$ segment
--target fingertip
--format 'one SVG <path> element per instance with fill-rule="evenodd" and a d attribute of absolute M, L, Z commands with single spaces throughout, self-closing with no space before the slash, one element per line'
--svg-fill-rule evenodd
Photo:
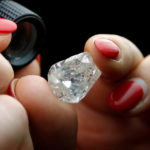
<path fill-rule="evenodd" d="M 119 62 L 119 58 L 118 58 L 121 52 L 121 51 L 118 45 L 110 38 L 113 35 L 105 35 L 101 34 L 99 35 L 95 35 L 88 39 L 85 45 L 85 46 L 84 50 L 90 53 L 92 56 L 96 64 L 105 75 L 109 74 L 112 70 L 116 70 L 117 69 L 117 65 Z"/>
<path fill-rule="evenodd" d="M 17 30 L 17 25 L 14 21 L 4 18 L 0 18 L 0 33 L 7 34 L 14 32 Z"/>
<path fill-rule="evenodd" d="M 37 109 L 37 110 L 42 108 L 42 110 L 44 106 L 45 108 L 45 103 L 43 103 L 43 99 L 45 102 L 47 99 L 47 95 L 50 95 L 49 87 L 48 86 L 47 81 L 43 78 L 39 76 L 34 75 L 30 75 L 22 77 L 21 78 L 17 80 L 15 79 L 12 81 L 9 90 L 10 88 L 10 92 L 9 93 L 14 97 L 21 102 L 21 103 L 26 109 L 29 114 L 31 114 L 33 113 L 38 115 L 39 111 L 38 113 L 35 109 Z"/>
<path fill-rule="evenodd" d="M 23 77 L 18 80 L 16 85 L 15 86 L 15 95 L 17 99 L 21 102 L 30 113 L 36 113 L 37 115 L 38 111 L 37 113 L 34 108 L 42 110 L 45 108 L 47 109 L 47 106 L 50 105 L 51 102 L 55 102 L 56 100 L 55 96 L 52 93 L 46 80 L 43 78 L 39 76 L 33 75 L 28 75 Z M 34 105 L 34 106 L 32 105 L 33 103 Z"/>
<path fill-rule="evenodd" d="M 74 115 L 75 117 L 75 111 L 69 104 L 62 102 L 59 101 L 55 96 L 49 86 L 47 80 L 46 80 L 42 77 L 34 75 L 28 75 L 17 80 L 13 80 L 16 82 L 14 88 L 15 96 L 23 105 L 27 110 L 28 112 L 33 114 L 37 116 L 39 115 L 40 116 L 42 115 L 41 112 L 48 114 L 57 114 L 58 116 L 58 111 L 65 113 L 69 116 L 69 114 L 66 113 L 70 112 L 71 113 L 70 115 Z M 54 115 L 53 117 L 55 117 Z M 40 111 L 37 111 L 38 110 Z"/>
<path fill-rule="evenodd" d="M 47 81 L 43 78 L 39 76 L 33 75 L 27 75 L 29 76 L 25 76 L 21 78 L 17 81 L 17 84 L 15 88 L 16 88 L 15 93 L 16 93 L 16 97 L 20 99 L 24 98 L 25 99 L 29 99 L 34 98 L 32 99 L 37 99 L 37 100 L 41 98 L 42 97 L 38 97 L 42 94 L 43 95 L 47 92 L 49 87 L 48 86 Z M 32 96 L 31 94 L 32 92 Z"/>
<path fill-rule="evenodd" d="M 132 42 L 125 38 L 117 35 L 101 34 L 93 36 L 90 38 L 89 38 L 85 45 L 85 46 L 84 50 L 90 53 L 92 56 L 96 65 L 97 65 L 102 72 L 103 73 L 103 77 L 107 79 L 108 80 L 119 80 L 127 74 L 143 59 L 143 56 L 139 49 L 135 46 Z M 115 74 L 115 76 L 112 76 L 112 74 Z"/>

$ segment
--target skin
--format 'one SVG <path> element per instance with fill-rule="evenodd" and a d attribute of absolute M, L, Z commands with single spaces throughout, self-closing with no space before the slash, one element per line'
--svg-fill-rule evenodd
<path fill-rule="evenodd" d="M 149 100 L 150 92 L 150 74 L 149 70 L 150 62 L 150 55 L 144 58 L 139 49 L 130 41 L 122 37 L 115 35 L 95 35 L 86 42 L 84 50 L 89 52 L 92 56 L 97 66 L 102 70 L 103 74 L 101 78 L 96 83 L 84 100 L 77 104 L 73 104 L 73 105 L 61 102 L 56 99 L 48 85 L 46 80 L 39 76 L 40 74 L 40 67 L 36 60 L 23 69 L 16 72 L 13 71 L 10 65 L 2 55 L 0 55 L 0 133 L 0 150 L 33 150 L 33 145 L 35 150 L 46 150 L 50 149 L 57 150 L 94 150 L 121 150 L 119 149 L 125 150 L 129 149 L 136 150 L 150 150 L 150 125 L 149 120 L 150 98 Z M 141 101 L 147 98 L 147 103 L 145 103 L 138 109 L 132 109 L 127 112 L 119 113 L 112 110 L 107 103 L 107 96 L 112 89 L 122 82 L 133 77 L 138 77 L 144 79 L 148 87 L 146 95 Z M 112 40 L 120 49 L 120 53 L 117 60 L 109 59 L 98 53 L 94 45 L 94 40 L 99 38 Z M 11 39 L 11 34 L 7 35 L 0 35 L 0 52 L 2 52 L 8 45 Z M 16 98 L 14 98 L 8 95 L 8 85 L 13 78 L 18 78 L 15 88 Z M 115 73 L 115 77 L 109 74 Z"/>

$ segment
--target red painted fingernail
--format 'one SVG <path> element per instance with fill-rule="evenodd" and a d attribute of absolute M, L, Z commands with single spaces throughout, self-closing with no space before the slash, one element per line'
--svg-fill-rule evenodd
<path fill-rule="evenodd" d="M 16 31 L 17 27 L 17 24 L 14 22 L 7 19 L 1 18 L 0 19 L 0 33 L 5 33 L 3 34 L 7 33 L 5 34 L 11 33 L 15 31 Z"/>
<path fill-rule="evenodd" d="M 36 59 L 39 64 L 40 66 L 41 64 L 41 55 L 39 53 L 36 58 Z"/>
<path fill-rule="evenodd" d="M 112 59 L 116 59 L 116 58 L 119 54 L 119 48 L 115 43 L 110 40 L 104 39 L 98 39 L 94 41 L 95 46 L 100 53 L 107 57 Z"/>
<path fill-rule="evenodd" d="M 108 103 L 110 107 L 114 110 L 119 111 L 123 111 L 131 109 L 138 104 L 138 103 L 142 98 L 147 88 L 146 89 L 146 84 L 142 79 L 136 78 L 134 79 L 136 80 L 130 80 L 125 82 L 119 86 L 110 93 L 108 97 Z"/>
<path fill-rule="evenodd" d="M 15 87 L 18 80 L 19 79 L 14 79 L 10 82 L 8 91 L 10 96 L 15 97 L 16 97 L 15 91 Z"/>

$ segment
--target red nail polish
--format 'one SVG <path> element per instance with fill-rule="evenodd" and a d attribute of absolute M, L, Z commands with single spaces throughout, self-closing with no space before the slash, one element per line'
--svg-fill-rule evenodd
<path fill-rule="evenodd" d="M 9 85 L 8 91 L 10 96 L 15 97 L 16 97 L 15 92 L 15 87 L 18 80 L 19 79 L 15 79 L 11 81 Z"/>
<path fill-rule="evenodd" d="M 116 59 L 116 58 L 119 54 L 119 48 L 115 43 L 110 40 L 104 39 L 98 39 L 94 41 L 95 46 L 100 53 L 107 57 L 112 59 Z"/>
<path fill-rule="evenodd" d="M 143 93 L 144 93 L 143 88 L 140 84 L 135 81 L 126 81 L 126 82 L 122 84 L 110 93 L 108 97 L 108 103 L 111 108 L 117 111 L 123 111 L 128 110 L 132 108 L 142 99 Z"/>
<path fill-rule="evenodd" d="M 7 33 L 11 33 L 15 31 L 16 31 L 17 27 L 17 24 L 14 22 L 7 19 L 1 18 L 0 19 L 0 33 L 9 34 Z"/>
<path fill-rule="evenodd" d="M 41 64 L 41 55 L 39 53 L 36 58 L 36 59 L 39 64 L 40 66 Z"/>

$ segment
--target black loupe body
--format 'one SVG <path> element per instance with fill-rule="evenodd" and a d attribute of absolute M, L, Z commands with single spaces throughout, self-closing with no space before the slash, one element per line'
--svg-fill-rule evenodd
<path fill-rule="evenodd" d="M 12 40 L 9 46 L 2 54 L 8 59 L 12 66 L 15 70 L 19 69 L 24 66 L 25 66 L 31 62 L 37 55 L 39 53 L 40 53 L 44 40 L 45 34 L 45 26 L 43 21 L 39 15 L 21 5 L 14 1 L 10 0 L 0 0 L 0 18 L 5 18 L 13 21 L 17 23 L 18 27 L 17 31 L 12 34 Z"/>

